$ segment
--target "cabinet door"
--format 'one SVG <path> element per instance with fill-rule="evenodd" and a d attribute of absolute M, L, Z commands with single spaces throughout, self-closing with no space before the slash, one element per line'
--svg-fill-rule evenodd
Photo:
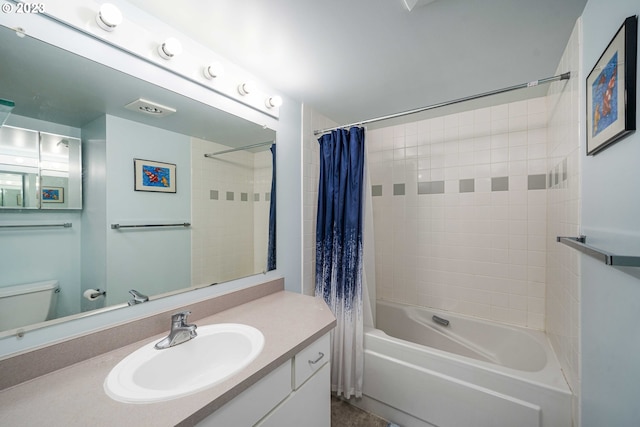
<path fill-rule="evenodd" d="M 197 427 L 247 427 L 253 425 L 280 402 L 288 396 L 291 390 L 292 379 L 291 375 L 292 369 L 291 361 L 289 360 L 245 391 L 200 422 Z"/>
<path fill-rule="evenodd" d="M 261 421 L 257 426 L 262 427 L 297 427 L 301 426 L 310 427 L 330 427 L 331 419 L 330 384 L 330 364 L 328 363 L 321 368 L 301 387 L 297 390 L 291 393 L 289 397 L 270 414 Z"/>

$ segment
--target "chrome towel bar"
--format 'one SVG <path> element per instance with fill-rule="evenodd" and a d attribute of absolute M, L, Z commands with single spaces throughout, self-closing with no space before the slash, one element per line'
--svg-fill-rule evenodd
<path fill-rule="evenodd" d="M 117 230 L 127 228 L 144 228 L 167 227 L 190 227 L 191 223 L 184 222 L 186 223 L 157 224 L 149 224 L 133 225 L 111 224 L 111 229 L 115 229 Z"/>
<path fill-rule="evenodd" d="M 607 265 L 625 267 L 640 267 L 640 256 L 632 256 L 618 255 L 594 247 L 586 244 L 586 236 L 583 235 L 578 237 L 569 237 L 557 236 L 555 241 L 566 245 L 603 262 Z"/>
<path fill-rule="evenodd" d="M 61 223 L 59 224 L 34 224 L 12 225 L 0 225 L 0 228 L 33 228 L 54 227 L 59 227 L 70 228 L 72 227 L 72 223 Z"/>

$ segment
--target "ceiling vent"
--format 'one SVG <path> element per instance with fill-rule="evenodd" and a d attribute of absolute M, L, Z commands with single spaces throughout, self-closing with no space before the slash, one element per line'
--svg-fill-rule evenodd
<path fill-rule="evenodd" d="M 176 109 L 159 104 L 143 99 L 139 99 L 126 105 L 125 108 L 130 110 L 139 112 L 150 116 L 157 117 L 164 117 L 171 114 L 175 113 Z"/>

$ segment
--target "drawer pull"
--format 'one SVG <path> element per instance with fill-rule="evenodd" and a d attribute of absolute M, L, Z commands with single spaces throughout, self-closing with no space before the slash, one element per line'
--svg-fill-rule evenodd
<path fill-rule="evenodd" d="M 316 360 L 308 360 L 308 363 L 311 365 L 313 365 L 317 363 L 324 357 L 324 353 L 320 352 L 319 351 L 319 355 Z"/>

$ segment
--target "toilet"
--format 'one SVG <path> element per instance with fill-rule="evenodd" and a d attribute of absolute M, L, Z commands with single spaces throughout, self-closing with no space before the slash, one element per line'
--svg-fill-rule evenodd
<path fill-rule="evenodd" d="M 4 331 L 36 323 L 42 322 L 49 319 L 55 315 L 55 310 L 59 288 L 59 284 L 57 280 L 49 280 L 40 282 L 9 286 L 7 287 L 0 287 L 0 331 Z"/>

